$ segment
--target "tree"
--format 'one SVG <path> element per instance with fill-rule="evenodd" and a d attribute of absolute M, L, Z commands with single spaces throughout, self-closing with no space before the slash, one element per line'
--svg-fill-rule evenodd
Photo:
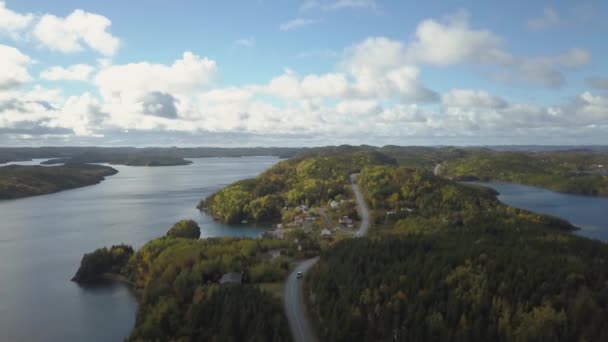
<path fill-rule="evenodd" d="M 166 236 L 169 237 L 183 238 L 192 239 L 199 239 L 201 234 L 200 228 L 196 222 L 192 220 L 181 220 L 173 225 L 173 227 L 167 232 Z"/>

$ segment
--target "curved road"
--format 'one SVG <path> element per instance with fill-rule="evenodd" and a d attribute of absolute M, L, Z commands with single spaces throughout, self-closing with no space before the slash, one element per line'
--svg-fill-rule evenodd
<path fill-rule="evenodd" d="M 320 259 L 316 258 L 308 259 L 298 264 L 292 273 L 288 276 L 284 291 L 284 304 L 287 317 L 294 341 L 299 342 L 313 342 L 317 340 L 307 315 L 303 292 L 303 280 L 297 278 L 297 272 L 305 273 L 309 269 Z M 357 204 L 358 212 L 361 218 L 361 224 L 357 234 L 362 237 L 368 232 L 370 225 L 370 218 L 369 211 L 362 195 L 356 181 L 358 174 L 354 174 L 350 176 L 351 184 Z"/>

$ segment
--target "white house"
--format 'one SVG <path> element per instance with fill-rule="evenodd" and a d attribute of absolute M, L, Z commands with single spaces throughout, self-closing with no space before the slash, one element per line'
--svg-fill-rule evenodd
<path fill-rule="evenodd" d="M 330 203 L 330 205 L 331 209 L 335 210 L 339 209 L 340 206 L 338 202 L 334 200 L 333 199 Z"/>
<path fill-rule="evenodd" d="M 323 229 L 321 232 L 321 236 L 331 236 L 331 234 L 332 234 L 330 230 L 326 229 Z"/>

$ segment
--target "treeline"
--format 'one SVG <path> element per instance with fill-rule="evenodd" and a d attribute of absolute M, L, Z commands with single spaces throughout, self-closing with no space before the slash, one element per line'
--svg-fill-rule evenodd
<path fill-rule="evenodd" d="M 306 149 L 301 148 L 264 147 L 242 148 L 222 148 L 206 147 L 184 148 L 161 148 L 107 147 L 43 147 L 33 148 L 18 147 L 14 148 L 0 148 L 0 164 L 12 161 L 24 161 L 41 158 L 59 158 L 52 162 L 61 163 L 68 161 L 73 162 L 88 162 L 121 164 L 137 166 L 145 166 L 180 165 L 190 163 L 183 158 L 229 157 L 256 156 L 276 156 L 282 158 L 289 158 Z"/>
<path fill-rule="evenodd" d="M 471 226 L 475 227 L 484 222 L 495 222 L 502 225 L 507 223 L 512 227 L 526 226 L 558 228 L 564 230 L 571 230 L 575 228 L 564 220 L 509 207 L 497 200 L 495 191 L 487 188 L 466 185 L 438 177 L 427 171 L 391 166 L 372 166 L 363 169 L 358 181 L 376 223 L 388 226 L 392 232 L 408 233 L 431 232 L 437 230 L 460 229 Z"/>
<path fill-rule="evenodd" d="M 105 247 L 98 249 L 91 253 L 85 254 L 81 262 L 81 264 L 76 274 L 71 280 L 80 283 L 92 283 L 104 280 L 107 275 L 114 275 L 124 273 L 124 268 L 134 252 L 133 247 L 123 244 L 113 246 L 110 248 Z"/>
<path fill-rule="evenodd" d="M 533 229 L 496 229 L 490 224 L 473 230 L 445 232 L 438 234 L 412 235 L 406 238 L 358 239 L 346 240 L 323 254 L 320 261 L 307 275 L 306 284 L 312 316 L 322 341 L 608 341 L 608 247 L 601 243 L 554 231 Z"/>
<path fill-rule="evenodd" d="M 561 192 L 588 195 L 594 195 L 608 196 L 608 176 L 595 171 L 608 171 L 608 153 L 584 151 L 562 151 L 560 152 L 541 152 L 537 153 L 515 152 L 490 152 L 476 154 L 463 159 L 456 160 L 442 164 L 440 171 L 442 175 L 461 180 L 498 180 L 537 186 Z M 604 166 L 600 170 L 599 165 Z"/>
<path fill-rule="evenodd" d="M 226 223 L 236 223 L 246 220 L 260 222 L 278 220 L 281 216 L 281 209 L 285 206 L 292 206 L 304 204 L 309 206 L 323 204 L 336 197 L 348 195 L 350 173 L 358 172 L 364 167 L 370 165 L 377 165 L 396 164 L 395 160 L 378 152 L 356 150 L 352 153 L 342 154 L 325 154 L 314 157 L 300 157 L 280 162 L 256 178 L 237 182 L 219 191 L 200 202 L 199 208 L 207 211 L 216 218 Z"/>
<path fill-rule="evenodd" d="M 135 253 L 127 246 L 115 246 L 109 249 L 104 248 L 85 255 L 74 280 L 83 282 L 100 280 L 102 274 L 107 278 L 120 279 L 132 284 L 138 296 L 139 306 L 135 326 L 129 338 L 136 341 L 192 340 L 211 341 L 287 341 L 291 339 L 286 320 L 279 300 L 258 286 L 263 283 L 282 282 L 291 267 L 291 257 L 297 249 L 293 241 L 271 239 L 225 238 L 198 239 L 201 229 L 192 221 L 180 221 L 163 237 L 150 241 Z M 234 272 L 242 274 L 242 285 L 218 285 L 223 274 Z"/>
<path fill-rule="evenodd" d="M 53 167 L 12 165 L 0 167 L 0 199 L 8 199 L 24 197 L 45 194 L 99 183 L 108 176 L 116 174 L 118 171 L 110 167 L 98 165 L 73 164 Z"/>

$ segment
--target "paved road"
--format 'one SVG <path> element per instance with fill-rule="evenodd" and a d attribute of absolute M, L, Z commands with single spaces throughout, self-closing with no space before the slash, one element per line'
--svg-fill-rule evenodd
<path fill-rule="evenodd" d="M 307 316 L 303 293 L 303 279 L 297 279 L 297 272 L 305 273 L 309 269 L 318 261 L 318 257 L 314 258 L 308 259 L 299 263 L 292 273 L 288 277 L 285 285 L 284 294 L 284 305 L 291 332 L 295 342 L 313 342 L 317 340 Z M 370 218 L 369 211 L 358 186 L 355 182 L 359 174 L 354 174 L 350 176 L 351 184 L 357 204 L 357 208 L 361 219 L 361 224 L 358 232 L 361 237 L 368 232 L 370 225 Z"/>
<path fill-rule="evenodd" d="M 441 163 L 438 163 L 434 168 L 433 172 L 435 176 L 439 176 L 439 172 L 441 165 Z"/>
<path fill-rule="evenodd" d="M 317 340 L 313 331 L 306 313 L 306 307 L 303 296 L 303 279 L 297 279 L 297 272 L 302 272 L 304 273 L 318 261 L 318 256 L 317 258 L 309 259 L 302 262 L 296 267 L 292 273 L 288 276 L 284 292 L 284 303 L 290 329 L 295 342 L 313 342 Z"/>

